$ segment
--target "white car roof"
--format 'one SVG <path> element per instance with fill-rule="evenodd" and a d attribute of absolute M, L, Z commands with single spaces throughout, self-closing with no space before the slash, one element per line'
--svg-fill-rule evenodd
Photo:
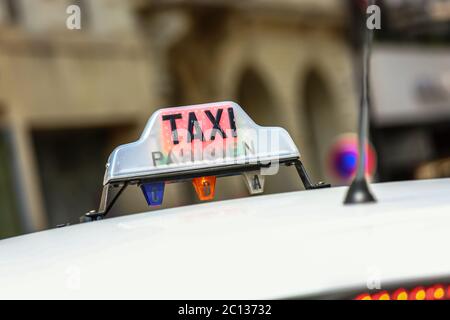
<path fill-rule="evenodd" d="M 362 288 L 375 277 L 383 284 L 399 281 L 450 275 L 450 257 L 447 253 L 450 246 L 450 179 L 377 184 L 372 186 L 379 201 L 377 204 L 348 206 L 342 204 L 346 188 L 336 188 L 261 196 L 168 209 L 114 218 L 26 235 L 0 241 L 0 298 L 133 298 L 164 299 L 253 299 L 309 296 L 354 287 Z"/>

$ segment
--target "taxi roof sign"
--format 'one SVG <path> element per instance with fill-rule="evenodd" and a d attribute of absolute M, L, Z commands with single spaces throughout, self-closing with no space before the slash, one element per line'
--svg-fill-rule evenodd
<path fill-rule="evenodd" d="M 136 185 L 140 186 L 149 205 L 161 205 L 165 183 L 192 180 L 195 188 L 201 200 L 210 200 L 214 195 L 215 176 L 244 174 L 244 178 L 249 179 L 248 173 L 256 174 L 260 171 L 259 186 L 248 185 L 251 194 L 261 193 L 263 189 L 263 176 L 277 173 L 279 165 L 295 166 L 306 189 L 322 188 L 330 186 L 322 183 L 312 184 L 304 167 L 300 160 L 300 154 L 293 140 L 285 129 L 278 127 L 263 127 L 256 124 L 238 104 L 229 101 L 159 109 L 150 118 L 141 136 L 138 141 L 117 147 L 109 157 L 103 182 L 104 186 L 99 210 L 90 212 L 82 217 L 82 221 L 98 220 L 105 216 L 128 185 Z M 207 192 L 212 191 L 206 195 L 198 180 L 203 177 L 208 177 Z"/>
<path fill-rule="evenodd" d="M 211 168 L 215 169 L 246 164 L 261 164 L 281 160 L 299 158 L 300 154 L 293 141 L 285 129 L 276 127 L 262 127 L 256 124 L 242 109 L 239 105 L 233 102 L 220 102 L 196 105 L 161 109 L 155 112 L 149 120 L 140 139 L 136 142 L 120 146 L 114 150 L 108 161 L 104 184 L 144 177 L 148 178 L 170 173 L 175 173 L 179 174 Z"/>

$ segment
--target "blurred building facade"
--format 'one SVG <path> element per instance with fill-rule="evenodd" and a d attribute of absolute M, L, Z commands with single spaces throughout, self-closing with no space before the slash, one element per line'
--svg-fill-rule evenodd
<path fill-rule="evenodd" d="M 450 177 L 450 146 L 449 142 L 450 129 L 450 0 L 399 0 L 397 1 L 383 1 L 382 14 L 383 28 L 377 34 L 377 41 L 372 58 L 372 140 L 378 152 L 378 181 L 389 181 Z"/>
<path fill-rule="evenodd" d="M 17 198 L 7 200 L 13 202 L 20 219 L 19 227 L 28 231 L 45 228 L 66 221 L 73 221 L 71 214 L 97 202 L 106 157 L 115 144 L 134 139 L 133 128 L 138 127 L 152 111 L 147 108 L 158 104 L 152 91 L 152 66 L 146 44 L 138 37 L 132 7 L 125 1 L 71 1 L 16 0 L 1 2 L 0 71 L 0 94 L 3 135 L 11 166 L 1 172 L 13 172 L 8 180 Z M 82 30 L 70 30 L 66 29 L 67 7 L 71 4 L 78 4 L 82 10 Z"/>
<path fill-rule="evenodd" d="M 348 25 L 346 2 L 338 0 L 256 1 L 135 0 L 131 1 L 111 0 L 80 1 L 0 0 L 0 113 L 1 129 L 0 152 L 0 195 L 1 236 L 42 229 L 66 222 L 75 222 L 79 216 L 98 205 L 105 161 L 115 145 L 136 140 L 150 114 L 161 106 L 183 105 L 221 100 L 236 100 L 258 124 L 283 126 L 291 133 L 314 179 L 329 180 L 325 162 L 327 151 L 336 135 L 355 130 L 356 106 L 352 53 L 346 36 Z M 302 189 L 300 181 L 287 167 L 279 175 L 267 178 L 268 193 Z M 165 206 L 175 206 L 196 202 L 191 186 L 184 184 L 168 186 L 165 197 Z M 237 197 L 248 194 L 239 176 L 220 180 L 217 187 L 218 199 Z M 145 200 L 136 190 L 130 190 L 118 205 L 116 213 L 144 210 Z M 75 3 L 82 8 L 82 30 L 67 30 L 66 25 L 66 7 Z"/>

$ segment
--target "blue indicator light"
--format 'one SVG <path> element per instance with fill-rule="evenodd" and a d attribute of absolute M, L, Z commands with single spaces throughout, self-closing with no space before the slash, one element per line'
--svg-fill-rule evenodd
<path fill-rule="evenodd" d="M 162 204 L 164 193 L 165 183 L 163 182 L 157 182 L 155 183 L 149 183 L 141 185 L 141 188 L 148 204 L 150 206 L 158 206 Z"/>
<path fill-rule="evenodd" d="M 345 134 L 338 137 L 336 141 L 330 150 L 328 163 L 329 167 L 329 171 L 334 177 L 338 183 L 348 184 L 356 174 L 358 163 L 358 139 L 356 135 L 352 134 Z M 367 153 L 365 168 L 366 175 L 369 177 L 373 177 L 376 169 L 376 154 L 374 148 L 370 143 L 366 143 Z"/>
<path fill-rule="evenodd" d="M 339 176 L 345 179 L 350 179 L 355 172 L 357 167 L 357 153 L 352 151 L 345 151 L 341 153 L 335 158 L 336 164 L 336 168 L 338 172 Z"/>

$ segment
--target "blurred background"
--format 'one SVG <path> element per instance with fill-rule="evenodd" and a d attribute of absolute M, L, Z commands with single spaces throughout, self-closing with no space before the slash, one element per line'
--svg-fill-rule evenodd
<path fill-rule="evenodd" d="M 82 214 L 98 207 L 106 158 L 117 145 L 137 140 L 149 116 L 160 107 L 228 100 L 237 101 L 258 124 L 285 127 L 294 139 L 314 180 L 323 180 L 339 185 L 346 183 L 337 178 L 329 164 L 330 152 L 341 134 L 355 132 L 358 108 L 362 13 L 365 9 L 363 0 L 11 0 L 0 0 L 0 238 L 51 228 L 67 222 L 76 223 Z M 390 0 L 380 1 L 382 29 L 376 32 L 372 61 L 372 100 L 371 139 L 379 157 L 374 181 L 388 181 L 450 177 L 450 0 Z M 282 168 L 280 174 L 266 178 L 266 193 L 302 190 L 302 185 L 293 168 Z M 189 182 L 167 186 L 163 208 L 197 203 L 195 192 Z M 119 215 L 148 210 L 140 190 L 130 187 L 117 204 L 112 215 Z M 248 196 L 241 177 L 218 179 L 216 200 Z M 75 4 L 81 8 L 81 30 L 70 30 L 66 28 L 67 6 Z"/>

